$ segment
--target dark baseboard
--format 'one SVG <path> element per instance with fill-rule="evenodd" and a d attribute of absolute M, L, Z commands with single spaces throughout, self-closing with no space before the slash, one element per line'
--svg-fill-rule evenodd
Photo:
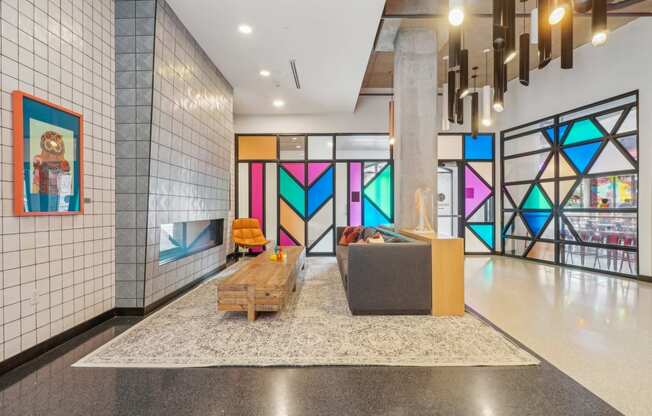
<path fill-rule="evenodd" d="M 144 308 L 122 308 L 116 307 L 74 327 L 69 329 L 6 360 L 0 362 L 0 375 L 4 374 L 14 369 L 63 344 L 71 339 L 116 316 L 136 316 L 141 317 L 149 314 L 162 307 L 194 288 L 225 268 L 233 262 L 227 261 L 227 262 L 196 280 Z"/>
<path fill-rule="evenodd" d="M 0 375 L 4 374 L 16 368 L 77 336 L 106 321 L 116 316 L 115 309 L 111 309 L 87 321 L 77 325 L 34 346 L 11 357 L 4 361 L 0 362 Z"/>
<path fill-rule="evenodd" d="M 644 275 L 639 274 L 637 277 L 638 279 L 639 280 L 650 283 L 652 283 L 652 277 Z"/>
<path fill-rule="evenodd" d="M 201 277 L 169 294 L 151 304 L 144 307 L 121 307 L 115 308 L 115 314 L 118 316 L 145 316 L 164 306 L 179 297 L 188 292 L 216 274 L 222 271 L 230 264 L 227 259 L 227 263 L 226 263 L 207 273 Z"/>

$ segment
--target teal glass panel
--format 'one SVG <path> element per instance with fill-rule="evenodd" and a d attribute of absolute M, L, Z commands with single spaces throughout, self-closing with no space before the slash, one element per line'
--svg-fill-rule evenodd
<path fill-rule="evenodd" d="M 568 148 L 563 148 L 563 151 L 573 164 L 580 173 L 584 173 L 585 170 L 592 159 L 598 150 L 602 143 L 600 142 L 596 142 L 587 144 Z"/>
<path fill-rule="evenodd" d="M 305 217 L 305 192 L 301 186 L 282 168 L 279 171 L 279 193 L 301 216 Z"/>
<path fill-rule="evenodd" d="M 536 184 L 531 190 L 526 198 L 524 203 L 521 209 L 551 209 L 552 207 L 551 203 L 545 195 L 544 191 L 541 189 L 540 185 Z"/>
<path fill-rule="evenodd" d="M 566 145 L 574 144 L 601 138 L 603 135 L 602 131 L 589 119 L 585 119 L 574 123 L 571 128 L 563 144 Z"/>
<path fill-rule="evenodd" d="M 533 211 L 523 212 L 521 214 L 525 221 L 528 225 L 532 232 L 535 237 L 537 237 L 548 220 L 551 216 L 551 212 Z"/>
<path fill-rule="evenodd" d="M 331 167 L 308 189 L 308 218 L 321 207 L 323 203 L 327 201 L 333 195 L 333 168 Z"/>
<path fill-rule="evenodd" d="M 392 223 L 389 219 L 369 201 L 369 199 L 365 197 L 364 200 L 364 218 L 363 222 L 364 226 L 375 226 L 387 224 Z"/>
<path fill-rule="evenodd" d="M 364 187 L 364 195 L 372 201 L 382 212 L 386 218 L 391 218 L 392 208 L 392 166 L 388 165 L 373 179 Z"/>
<path fill-rule="evenodd" d="M 471 228 L 492 251 L 494 248 L 494 224 L 469 224 L 469 228 Z"/>
<path fill-rule="evenodd" d="M 464 135 L 464 156 L 465 160 L 493 160 L 494 149 L 493 136 L 491 135 L 479 135 L 474 138 L 470 135 Z"/>

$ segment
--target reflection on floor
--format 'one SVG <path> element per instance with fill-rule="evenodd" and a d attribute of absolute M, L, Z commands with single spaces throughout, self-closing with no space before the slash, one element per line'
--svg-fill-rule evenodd
<path fill-rule="evenodd" d="M 627 415 L 649 415 L 652 408 L 652 284 L 621 278 L 504 257 L 471 256 L 466 259 L 466 300 L 468 305 L 571 377 Z"/>
<path fill-rule="evenodd" d="M 445 367 L 425 368 L 403 367 L 349 367 L 259 368 L 244 367 L 185 369 L 149 369 L 71 368 L 71 364 L 117 335 L 134 323 L 134 319 L 114 318 L 26 365 L 0 377 L 0 415 L 91 415 L 95 416 L 116 415 L 258 415 L 262 416 L 327 415 L 475 415 L 482 416 L 619 415 L 617 411 L 583 387 L 546 362 L 539 366 L 505 367 Z"/>

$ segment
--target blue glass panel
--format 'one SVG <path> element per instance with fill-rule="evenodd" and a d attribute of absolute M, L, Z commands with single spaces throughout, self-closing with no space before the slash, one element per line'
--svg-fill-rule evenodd
<path fill-rule="evenodd" d="M 545 133 L 544 135 L 551 143 L 554 142 L 555 135 L 554 132 L 554 127 L 550 127 L 545 130 L 546 135 Z"/>
<path fill-rule="evenodd" d="M 535 212 L 522 212 L 521 214 L 533 233 L 535 237 L 539 235 L 543 227 L 551 215 L 551 211 L 537 211 Z"/>
<path fill-rule="evenodd" d="M 567 124 L 563 124 L 558 127 L 558 129 L 560 141 L 563 137 L 566 131 L 568 126 Z"/>
<path fill-rule="evenodd" d="M 494 250 L 494 228 L 493 224 L 470 224 L 469 226 L 480 238 L 490 249 Z"/>
<path fill-rule="evenodd" d="M 308 191 L 308 216 L 310 216 L 326 201 L 333 195 L 333 168 L 331 167 L 316 181 L 315 181 Z"/>
<path fill-rule="evenodd" d="M 364 226 L 376 226 L 380 225 L 389 224 L 390 222 L 369 200 L 367 197 L 364 197 L 364 220 L 363 222 Z"/>
<path fill-rule="evenodd" d="M 593 143 L 567 148 L 563 148 L 563 152 L 567 155 L 570 160 L 575 166 L 579 172 L 583 173 L 594 156 L 598 150 L 602 143 L 600 142 L 593 142 Z"/>
<path fill-rule="evenodd" d="M 465 135 L 464 150 L 464 158 L 467 160 L 493 160 L 493 137 L 490 135 L 478 135 L 475 139 L 470 135 Z"/>

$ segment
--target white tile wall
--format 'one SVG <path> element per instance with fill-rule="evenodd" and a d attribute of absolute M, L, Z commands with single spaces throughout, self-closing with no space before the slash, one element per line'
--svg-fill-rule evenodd
<path fill-rule="evenodd" d="M 0 0 L 0 188 L 2 221 L 0 228 L 0 360 L 6 359 L 57 334 L 113 308 L 115 293 L 115 256 L 114 97 L 115 93 L 114 4 L 113 0 Z M 91 201 L 85 203 L 85 215 L 65 217 L 14 217 L 13 200 L 11 91 L 19 89 L 84 114 L 84 194 Z"/>
<path fill-rule="evenodd" d="M 233 191 L 233 89 L 164 0 L 158 0 L 157 4 L 154 67 L 154 86 L 152 120 L 147 243 L 145 289 L 145 306 L 150 304 L 224 264 L 230 237 L 230 223 L 233 207 L 229 197 Z M 225 218 L 225 244 L 159 267 L 159 240 L 161 223 Z"/>

